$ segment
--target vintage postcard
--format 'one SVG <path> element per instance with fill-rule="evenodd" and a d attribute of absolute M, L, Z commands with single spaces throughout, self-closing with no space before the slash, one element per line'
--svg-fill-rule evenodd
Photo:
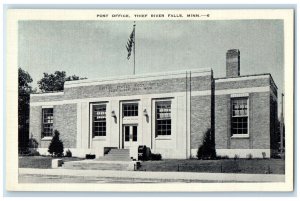
<path fill-rule="evenodd" d="M 293 191 L 293 122 L 294 20 L 294 11 L 286 9 L 234 10 L 92 10 L 11 9 L 7 11 L 6 43 L 6 78 L 7 82 L 6 99 L 6 188 L 10 191 L 131 191 L 155 192 L 248 191 Z"/>

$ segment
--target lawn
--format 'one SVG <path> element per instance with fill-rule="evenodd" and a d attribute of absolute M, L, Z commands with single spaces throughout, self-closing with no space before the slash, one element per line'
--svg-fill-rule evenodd
<path fill-rule="evenodd" d="M 51 163 L 52 159 L 56 159 L 49 156 L 20 156 L 19 159 L 19 168 L 34 168 L 47 169 L 51 168 Z M 81 160 L 83 159 L 72 157 L 64 157 L 62 158 L 61 158 L 64 162 L 69 161 Z"/>
<path fill-rule="evenodd" d="M 138 171 L 159 171 L 194 172 L 200 172 L 223 173 L 231 173 L 270 174 L 284 174 L 285 172 L 284 160 L 280 159 L 253 159 L 249 160 L 245 159 L 239 159 L 235 160 L 233 159 L 211 160 L 187 160 L 165 159 L 167 160 L 155 161 L 147 161 L 141 162 L 141 166 Z"/>
<path fill-rule="evenodd" d="M 285 172 L 284 160 L 280 159 L 253 159 L 249 160 L 245 159 L 239 159 L 235 160 L 233 159 L 211 160 L 198 160 L 194 159 L 186 160 L 168 159 L 157 161 L 143 161 L 138 171 L 162 171 L 175 172 L 200 172 L 223 173 L 232 173 L 275 174 L 284 174 Z M 37 168 L 46 169 L 51 168 L 51 160 L 55 158 L 47 156 L 19 156 L 19 168 Z M 63 157 L 63 161 L 69 161 L 82 160 L 84 159 L 72 157 Z"/>

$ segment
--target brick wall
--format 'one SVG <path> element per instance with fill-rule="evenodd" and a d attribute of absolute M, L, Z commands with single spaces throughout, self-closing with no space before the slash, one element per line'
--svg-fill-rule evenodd
<path fill-rule="evenodd" d="M 65 99 L 91 98 L 96 97 L 101 97 L 124 96 L 131 95 L 154 94 L 167 93 L 178 92 L 182 92 L 186 91 L 186 78 L 176 78 L 170 79 L 147 81 L 131 83 L 114 84 L 110 84 L 89 86 L 85 86 L 70 88 L 65 88 Z M 207 90 L 208 86 L 206 83 L 210 76 L 201 77 L 193 78 L 193 87 L 198 90 Z"/>
<path fill-rule="evenodd" d="M 202 142 L 204 135 L 207 130 L 211 128 L 211 96 L 192 96 L 191 99 L 191 149 L 198 149 L 201 144 L 202 146 Z"/>
<path fill-rule="evenodd" d="M 63 94 L 59 95 L 52 95 L 50 92 L 49 94 L 51 95 L 42 94 L 44 95 L 36 95 L 38 96 L 31 95 L 30 100 L 31 102 L 35 102 L 50 101 L 58 101 L 63 100 L 64 96 Z"/>
<path fill-rule="evenodd" d="M 247 88 L 254 87 L 259 87 L 270 86 L 270 78 L 268 77 L 264 77 L 266 78 L 261 78 L 245 80 L 238 80 L 222 82 L 218 82 L 219 79 L 216 79 L 216 84 L 215 82 L 216 88 L 216 90 L 229 89 Z M 225 79 L 220 79 L 220 81 L 223 80 Z"/>
<path fill-rule="evenodd" d="M 40 106 L 31 106 L 30 109 L 30 119 L 29 125 L 30 129 L 29 134 L 29 139 L 32 138 L 36 140 L 39 144 L 40 147 L 41 145 L 41 125 L 42 111 L 42 107 Z"/>
<path fill-rule="evenodd" d="M 65 105 L 58 105 L 54 106 L 54 129 L 58 130 L 60 133 L 60 138 L 63 142 L 65 148 L 74 148 L 76 147 L 77 127 L 77 104 L 67 104 Z"/>
<path fill-rule="evenodd" d="M 215 140 L 217 149 L 270 149 L 270 143 L 274 121 L 271 117 L 275 111 L 271 111 L 277 106 L 271 102 L 270 98 L 271 92 L 248 92 L 249 113 L 248 115 L 249 121 L 249 138 L 233 138 L 231 135 L 231 98 L 230 94 L 215 95 Z M 258 77 L 253 76 L 249 79 L 243 79 L 235 78 L 230 81 L 221 82 L 224 79 L 216 79 L 215 87 L 218 94 L 218 90 L 236 89 L 258 87 L 268 87 L 273 86 L 271 82 L 271 76 L 266 75 Z M 274 90 L 274 86 L 269 89 Z M 234 93 L 234 90 L 231 92 Z"/>
<path fill-rule="evenodd" d="M 238 77 L 240 74 L 240 51 L 236 49 L 231 49 L 233 50 L 228 50 L 226 54 L 226 76 L 229 77 Z"/>
<path fill-rule="evenodd" d="M 212 77 L 210 74 L 209 76 L 193 77 L 191 79 L 191 91 L 198 91 L 207 90 L 211 90 L 212 81 Z"/>
<path fill-rule="evenodd" d="M 216 149 L 225 149 L 229 148 L 230 144 L 229 145 L 230 141 L 228 140 L 230 136 L 230 124 L 229 126 L 230 120 L 230 95 L 217 95 L 219 96 L 215 96 L 215 139 Z"/>
<path fill-rule="evenodd" d="M 251 112 L 250 121 L 250 138 L 252 141 L 252 147 L 250 148 L 257 149 L 270 149 L 270 93 L 268 92 L 265 92 L 261 93 L 255 93 L 251 94 L 250 101 L 251 99 L 250 107 L 251 109 L 250 114 Z"/>
<path fill-rule="evenodd" d="M 258 93 L 250 93 L 248 99 L 249 97 L 249 138 L 244 139 L 238 138 L 231 138 L 231 106 L 230 104 L 231 100 L 230 95 L 217 95 L 215 98 L 215 134 L 216 148 L 219 149 L 269 149 L 270 147 L 270 98 L 269 100 L 270 94 L 269 92 L 262 92 Z"/>
<path fill-rule="evenodd" d="M 75 148 L 76 144 L 77 126 L 76 127 L 77 121 L 77 104 L 69 104 L 67 105 L 57 105 L 53 107 L 54 117 L 53 130 L 57 129 L 60 133 L 60 138 L 63 142 L 65 148 Z M 48 147 L 52 139 L 41 139 L 42 125 L 42 106 L 30 106 L 30 137 L 34 138 L 38 143 L 40 148 L 48 148 Z"/>
<path fill-rule="evenodd" d="M 270 96 L 270 124 L 271 140 L 270 138 L 271 148 L 273 153 L 271 154 L 277 153 L 275 152 L 279 150 L 280 136 L 280 129 L 279 125 L 280 125 L 278 117 L 278 108 L 277 97 Z"/>
<path fill-rule="evenodd" d="M 121 96 L 135 95 L 152 94 L 167 93 L 178 92 L 185 92 L 187 89 L 187 82 L 188 78 L 183 78 L 177 78 L 157 80 L 146 81 L 136 82 L 132 82 L 116 84 L 104 84 L 85 86 L 75 87 L 69 88 L 65 88 L 63 95 L 59 95 L 55 96 L 54 95 L 48 96 L 31 96 L 31 102 L 38 102 L 55 101 L 88 98 L 104 97 Z M 203 76 L 192 77 L 191 82 L 192 90 L 202 91 L 200 90 L 210 90 L 211 80 L 211 75 Z M 189 74 L 186 75 L 189 76 Z"/>
<path fill-rule="evenodd" d="M 278 98 L 277 87 L 272 78 L 271 76 L 270 83 L 271 94 L 270 97 L 270 136 L 271 152 L 271 156 L 273 156 L 278 153 L 280 146 L 280 124 L 278 114 Z"/>

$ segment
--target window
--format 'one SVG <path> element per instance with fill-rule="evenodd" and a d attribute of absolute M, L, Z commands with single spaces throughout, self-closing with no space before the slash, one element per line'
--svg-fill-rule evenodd
<path fill-rule="evenodd" d="M 232 101 L 232 112 L 231 125 L 232 135 L 247 135 L 248 133 L 248 98 L 233 98 Z"/>
<path fill-rule="evenodd" d="M 104 104 L 100 104 L 102 105 L 93 105 L 92 111 L 93 115 L 93 125 L 92 129 L 93 137 L 98 136 L 106 136 L 106 105 Z"/>
<path fill-rule="evenodd" d="M 165 135 L 171 135 L 171 101 L 158 101 L 160 102 L 156 102 L 156 136 Z"/>
<path fill-rule="evenodd" d="M 123 104 L 123 117 L 136 116 L 138 116 L 138 103 L 125 103 L 127 104 Z"/>
<path fill-rule="evenodd" d="M 136 142 L 137 140 L 137 127 L 135 124 L 134 126 L 130 125 L 126 125 L 125 127 L 124 125 L 124 134 L 125 142 L 127 142 L 131 141 Z M 131 136 L 132 138 L 130 141 Z"/>
<path fill-rule="evenodd" d="M 53 108 L 43 108 L 42 110 L 43 118 L 42 116 L 43 120 L 42 118 L 43 125 L 42 130 L 42 137 L 52 137 L 53 133 Z"/>
<path fill-rule="evenodd" d="M 137 126 L 132 126 L 132 134 L 133 136 L 132 141 L 137 141 Z"/>
<path fill-rule="evenodd" d="M 125 126 L 125 140 L 127 143 L 130 139 L 130 127 L 129 126 Z"/>

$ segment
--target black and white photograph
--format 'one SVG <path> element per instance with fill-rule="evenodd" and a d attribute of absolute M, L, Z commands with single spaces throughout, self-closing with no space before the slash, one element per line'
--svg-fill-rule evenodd
<path fill-rule="evenodd" d="M 293 189 L 293 64 L 293 10 L 222 10 L 91 10 L 87 11 L 29 10 L 11 10 L 7 18 L 12 21 L 7 30 L 12 32 L 10 57 L 14 59 L 8 71 L 8 95 L 14 95 L 8 103 L 16 112 L 9 114 L 8 129 L 13 129 L 7 141 L 12 142 L 13 157 L 7 158 L 11 177 L 7 176 L 9 190 L 45 191 L 63 186 L 68 190 L 80 189 L 84 191 L 94 190 L 131 191 L 142 187 L 144 191 L 158 191 L 182 189 L 188 191 L 259 190 L 289 191 Z M 94 189 L 88 188 L 89 183 Z"/>

